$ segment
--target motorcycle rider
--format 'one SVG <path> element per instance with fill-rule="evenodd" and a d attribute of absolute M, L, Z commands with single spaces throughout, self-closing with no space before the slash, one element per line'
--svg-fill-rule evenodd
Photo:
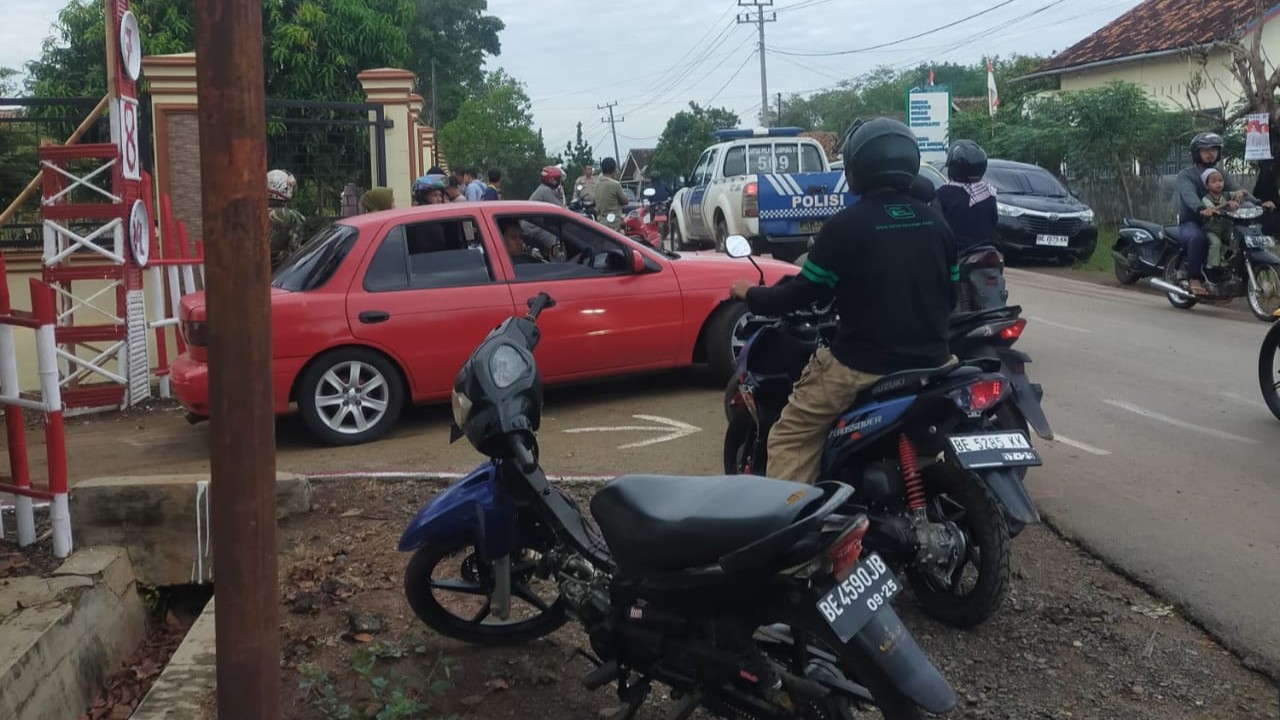
<path fill-rule="evenodd" d="M 751 280 L 738 280 L 732 287 L 732 296 L 745 300 L 751 313 L 778 316 L 835 297 L 840 322 L 831 348 L 820 348 L 809 362 L 768 439 L 769 474 L 774 477 L 812 484 L 818 474 L 823 442 L 832 422 L 851 405 L 858 393 L 886 374 L 914 368 L 937 367 L 954 362 L 948 347 L 948 318 L 955 304 L 957 275 L 955 239 L 940 214 L 908 191 L 921 166 L 916 135 L 901 122 L 882 117 L 863 123 L 847 139 L 844 148 L 845 172 L 851 191 L 862 196 L 858 203 L 839 212 L 824 225 L 799 276 L 771 288 L 756 287 Z"/>
<path fill-rule="evenodd" d="M 565 207 L 565 198 L 562 183 L 564 172 L 558 166 L 547 166 L 542 169 L 540 176 L 540 184 L 530 196 L 530 201 L 544 202 Z"/>
<path fill-rule="evenodd" d="M 655 190 L 654 196 L 648 199 L 654 204 L 665 203 L 670 199 L 672 194 L 670 189 L 662 179 L 659 173 L 655 171 L 650 174 L 649 181 L 649 186 Z"/>
<path fill-rule="evenodd" d="M 609 228 L 617 231 L 622 227 L 625 214 L 623 208 L 628 205 L 630 201 L 616 177 L 618 167 L 615 158 L 607 157 L 601 162 L 601 168 L 603 175 L 597 182 L 593 195 L 597 209 L 597 221 Z M 614 216 L 613 221 L 609 220 L 610 215 Z"/>
<path fill-rule="evenodd" d="M 575 184 L 575 189 L 572 197 L 572 201 L 576 202 L 593 199 L 596 185 L 598 182 L 598 177 L 594 175 L 594 170 L 592 165 L 588 163 L 584 166 L 582 175 Z"/>
<path fill-rule="evenodd" d="M 274 169 L 267 173 L 270 260 L 273 270 L 296 251 L 301 245 L 305 218 L 301 213 L 289 206 L 296 188 L 296 179 L 290 172 L 280 169 Z"/>
<path fill-rule="evenodd" d="M 946 166 L 950 182 L 937 189 L 937 198 L 944 217 L 955 236 L 959 252 L 963 253 L 970 247 L 991 243 L 996 234 L 998 215 L 996 190 L 983 180 L 988 164 L 987 153 L 973 140 L 960 140 L 952 144 L 948 152 Z"/>
<path fill-rule="evenodd" d="M 1204 220 L 1202 199 L 1208 194 L 1203 179 L 1206 170 L 1215 169 L 1221 157 L 1223 141 L 1219 134 L 1203 131 L 1194 136 L 1190 144 L 1192 165 L 1182 170 L 1177 177 L 1178 187 L 1180 238 L 1185 246 L 1187 255 L 1188 286 L 1193 295 L 1202 296 L 1209 294 L 1203 283 L 1204 277 L 1203 272 L 1208 253 L 1208 239 L 1203 226 Z M 1231 200 L 1238 202 L 1246 198 L 1248 192 L 1239 187 L 1230 174 L 1219 169 L 1223 182 L 1223 190 Z M 1274 210 L 1275 204 L 1269 201 L 1262 206 Z"/>

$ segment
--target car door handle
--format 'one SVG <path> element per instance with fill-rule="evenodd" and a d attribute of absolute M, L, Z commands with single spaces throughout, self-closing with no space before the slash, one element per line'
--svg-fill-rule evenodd
<path fill-rule="evenodd" d="M 358 318 L 361 323 L 370 324 L 376 324 L 389 320 L 390 314 L 384 311 L 364 311 L 359 314 Z"/>

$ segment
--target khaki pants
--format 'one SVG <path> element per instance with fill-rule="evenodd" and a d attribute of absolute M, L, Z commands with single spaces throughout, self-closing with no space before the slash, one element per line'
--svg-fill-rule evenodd
<path fill-rule="evenodd" d="M 811 484 L 817 479 L 825 438 L 833 423 L 853 402 L 859 392 L 875 383 L 881 376 L 853 370 L 837 361 L 828 348 L 819 348 L 809 362 L 778 420 L 771 430 L 768 439 L 768 476 L 775 478 Z"/>

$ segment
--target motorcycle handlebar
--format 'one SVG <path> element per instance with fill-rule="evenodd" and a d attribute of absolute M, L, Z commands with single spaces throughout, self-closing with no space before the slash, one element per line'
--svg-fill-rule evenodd
<path fill-rule="evenodd" d="M 522 470 L 530 471 L 536 467 L 536 461 L 532 449 L 525 443 L 523 434 L 516 433 L 507 436 L 509 446 L 513 453 L 514 458 Z"/>

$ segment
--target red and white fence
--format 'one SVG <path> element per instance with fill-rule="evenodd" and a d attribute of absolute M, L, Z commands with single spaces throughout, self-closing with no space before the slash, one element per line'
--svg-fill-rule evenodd
<path fill-rule="evenodd" d="M 181 297 L 204 288 L 203 246 L 199 243 L 191 244 L 185 223 L 174 220 L 169 197 L 163 194 L 159 198 L 160 207 L 159 220 L 162 257 L 151 259 L 147 264 L 149 290 L 147 327 L 155 333 L 157 359 L 155 371 L 160 397 L 171 398 L 169 371 L 170 363 L 167 334 L 172 331 L 177 354 L 185 351 L 185 341 L 180 330 L 179 305 Z"/>
<path fill-rule="evenodd" d="M 30 284 L 32 312 L 12 310 L 6 282 L 0 285 L 0 403 L 4 408 L 11 476 L 11 483 L 0 483 L 0 492 L 13 494 L 19 546 L 26 546 L 37 542 L 33 500 L 48 502 L 54 554 L 63 559 L 71 553 L 72 541 L 68 500 L 66 452 L 63 422 L 63 403 L 59 378 L 58 351 L 55 329 L 57 325 L 55 293 L 53 286 L 32 277 Z M 23 409 L 43 412 L 48 474 L 46 490 L 34 488 L 31 482 Z M 20 389 L 14 327 L 35 330 L 37 363 L 40 391 L 38 400 L 24 395 Z M 4 259 L 0 253 L 0 278 L 6 277 Z M 4 535 L 3 516 L 0 512 L 0 536 Z"/>

